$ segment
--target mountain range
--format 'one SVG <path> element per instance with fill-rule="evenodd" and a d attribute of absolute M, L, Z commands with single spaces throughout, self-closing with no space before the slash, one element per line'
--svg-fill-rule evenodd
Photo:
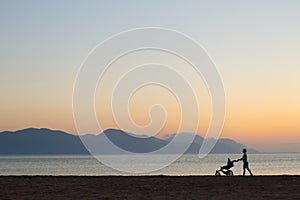
<path fill-rule="evenodd" d="M 76 135 L 70 134 L 62 131 L 52 130 L 44 128 L 39 129 L 35 128 L 29 128 L 24 130 L 12 131 L 8 131 L 0 132 L 0 155 L 49 155 L 78 154 L 89 154 L 89 153 L 81 141 L 89 141 L 101 146 L 101 153 L 108 154 L 117 153 L 109 147 L 105 141 L 105 137 L 109 138 L 110 142 L 127 151 L 138 153 L 143 153 L 155 151 L 163 147 L 169 143 L 176 134 L 167 135 L 164 139 L 153 137 L 143 137 L 131 133 L 127 133 L 121 130 L 112 129 L 108 129 L 97 135 L 86 134 L 80 137 Z M 241 153 L 241 151 L 245 146 L 230 139 L 221 139 L 216 140 L 216 144 L 210 153 Z M 185 138 L 194 137 L 193 141 L 185 153 L 188 154 L 196 154 L 198 153 L 204 139 L 200 136 L 189 133 L 179 133 L 179 137 Z M 181 143 L 178 141 L 168 153 L 176 153 L 176 150 L 180 148 Z M 249 149 L 249 153 L 259 153 L 253 149 Z"/>

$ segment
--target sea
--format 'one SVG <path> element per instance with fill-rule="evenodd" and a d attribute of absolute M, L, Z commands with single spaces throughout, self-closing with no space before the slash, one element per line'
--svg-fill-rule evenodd
<path fill-rule="evenodd" d="M 101 163 L 92 156 L 84 155 L 39 155 L 29 156 L 25 155 L 7 156 L 0 156 L 0 175 L 56 175 L 79 176 L 98 176 L 121 175 L 125 176 L 136 175 L 173 175 L 177 176 L 194 175 L 214 175 L 216 170 L 227 163 L 227 158 L 236 159 L 241 157 L 241 154 L 210 154 L 201 159 L 196 155 L 184 155 L 168 166 L 162 169 L 156 171 L 140 174 L 123 172 L 111 168 Z M 272 153 L 268 154 L 248 154 L 249 166 L 254 175 L 300 175 L 300 153 Z M 234 175 L 242 175 L 242 162 L 239 162 L 231 169 L 234 173 Z M 131 165 L 130 161 L 126 159 L 120 159 L 121 164 L 127 165 Z M 165 155 L 156 155 L 163 159 Z M 153 162 L 158 158 L 152 157 Z M 106 155 L 110 157 L 114 155 Z M 134 169 L 134 165 L 130 166 Z"/>

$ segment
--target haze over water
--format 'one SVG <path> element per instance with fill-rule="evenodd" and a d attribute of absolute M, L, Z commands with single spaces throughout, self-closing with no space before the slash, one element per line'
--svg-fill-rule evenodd
<path fill-rule="evenodd" d="M 143 174 L 130 174 L 114 170 L 104 165 L 100 164 L 97 160 L 90 156 L 75 156 L 0 156 L 0 175 L 73 175 L 78 176 L 87 175 L 91 176 L 94 175 L 98 176 L 105 175 L 141 175 Z M 234 159 L 240 158 L 241 154 L 232 154 L 228 155 L 224 154 L 211 154 L 200 160 L 197 155 L 185 155 L 177 161 L 164 169 L 143 175 L 213 175 L 215 172 L 221 165 L 225 165 L 227 161 L 227 157 Z M 248 154 L 251 169 L 254 175 L 300 175 L 300 153 L 284 153 L 280 154 Z M 242 175 L 242 162 L 238 162 L 232 169 L 235 175 Z M 120 156 L 120 162 L 125 165 L 132 165 L 126 158 L 126 156 Z M 155 162 L 155 157 L 148 157 Z M 169 156 L 167 155 L 157 155 L 160 156 Z"/>

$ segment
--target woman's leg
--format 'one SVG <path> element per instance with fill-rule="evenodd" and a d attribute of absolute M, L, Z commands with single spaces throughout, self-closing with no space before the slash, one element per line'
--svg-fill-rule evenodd
<path fill-rule="evenodd" d="M 244 165 L 243 167 L 243 176 L 245 176 L 245 171 L 246 167 Z"/>
<path fill-rule="evenodd" d="M 253 175 L 250 169 L 249 168 L 248 166 L 247 169 L 251 176 L 253 176 Z"/>

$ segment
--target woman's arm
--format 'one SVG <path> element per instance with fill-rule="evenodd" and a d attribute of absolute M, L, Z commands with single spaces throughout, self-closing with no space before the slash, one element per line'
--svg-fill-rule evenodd
<path fill-rule="evenodd" d="M 239 159 L 236 160 L 239 161 L 240 161 L 245 159 L 245 155 L 244 155 Z"/>
<path fill-rule="evenodd" d="M 242 158 L 238 159 L 241 160 L 243 160 L 244 161 L 246 157 L 246 156 L 247 155 L 243 154 Z"/>

